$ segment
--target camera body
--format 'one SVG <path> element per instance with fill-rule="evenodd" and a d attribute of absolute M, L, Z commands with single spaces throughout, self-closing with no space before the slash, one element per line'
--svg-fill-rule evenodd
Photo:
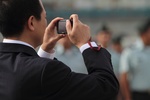
<path fill-rule="evenodd" d="M 57 28 L 57 33 L 60 34 L 67 34 L 66 25 L 66 20 L 68 19 L 65 19 L 58 21 L 56 26 Z M 73 22 L 70 18 L 71 26 L 73 26 Z"/>

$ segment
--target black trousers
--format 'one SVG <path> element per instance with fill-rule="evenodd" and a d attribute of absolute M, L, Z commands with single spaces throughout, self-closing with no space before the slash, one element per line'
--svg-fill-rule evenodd
<path fill-rule="evenodd" d="M 132 92 L 132 100 L 150 100 L 150 92 Z"/>

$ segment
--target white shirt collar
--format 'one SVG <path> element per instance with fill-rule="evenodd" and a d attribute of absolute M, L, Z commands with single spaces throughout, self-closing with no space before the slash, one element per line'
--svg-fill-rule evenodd
<path fill-rule="evenodd" d="M 34 47 L 27 43 L 22 41 L 9 39 L 3 39 L 3 43 L 11 43 L 20 44 L 28 46 L 32 48 L 34 48 Z"/>
<path fill-rule="evenodd" d="M 143 40 L 141 39 L 137 39 L 137 41 L 135 43 L 136 48 L 138 48 L 140 50 L 144 50 L 146 48 L 150 48 L 150 46 L 145 46 Z"/>

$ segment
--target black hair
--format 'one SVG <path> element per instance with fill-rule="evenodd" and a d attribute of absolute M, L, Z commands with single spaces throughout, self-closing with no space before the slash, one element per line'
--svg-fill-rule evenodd
<path fill-rule="evenodd" d="M 150 27 L 150 19 L 148 19 L 144 24 L 139 27 L 139 34 L 141 35 L 146 33 L 146 30 L 147 32 Z"/>
<path fill-rule="evenodd" d="M 115 44 L 121 44 L 121 43 L 123 36 L 124 35 L 117 35 L 119 36 L 114 36 L 112 39 L 112 43 Z"/>
<path fill-rule="evenodd" d="M 6 37 L 19 36 L 23 30 L 24 29 L 24 25 L 25 25 L 29 18 L 29 17 L 33 15 L 37 20 L 40 20 L 41 19 L 42 7 L 39 0 L 0 0 L 0 31 L 4 37 Z"/>
<path fill-rule="evenodd" d="M 98 29 L 97 34 L 102 33 L 100 32 L 104 33 L 103 32 L 106 34 L 111 34 L 111 33 L 107 25 L 105 24 L 103 24 L 101 28 Z"/>

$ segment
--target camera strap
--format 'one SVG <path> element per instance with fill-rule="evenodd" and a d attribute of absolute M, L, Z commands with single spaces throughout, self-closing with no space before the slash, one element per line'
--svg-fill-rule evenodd
<path fill-rule="evenodd" d="M 92 50 L 99 51 L 101 49 L 101 45 L 98 45 L 98 47 L 93 47 L 91 43 L 92 38 L 90 37 L 89 41 L 88 42 L 89 45 Z"/>

